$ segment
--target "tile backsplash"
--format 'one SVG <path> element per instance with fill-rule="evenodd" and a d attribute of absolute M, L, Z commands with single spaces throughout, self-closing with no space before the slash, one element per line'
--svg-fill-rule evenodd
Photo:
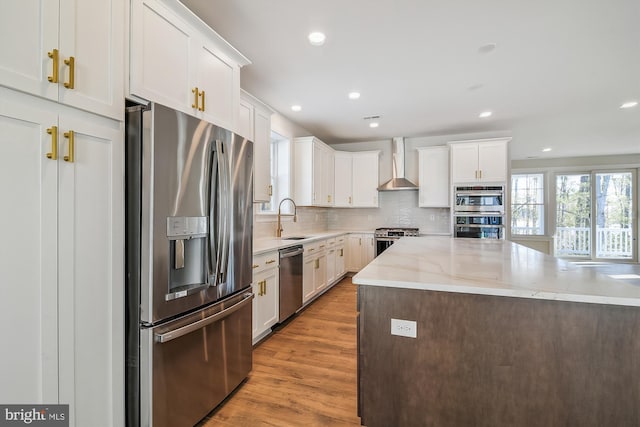
<path fill-rule="evenodd" d="M 450 233 L 450 210 L 446 208 L 418 208 L 418 191 L 393 191 L 379 193 L 379 208 L 322 208 L 298 207 L 298 221 L 294 223 L 291 216 L 283 216 L 283 235 L 291 235 L 336 230 L 371 231 L 379 227 L 418 227 L 421 233 L 431 234 Z M 277 220 L 275 216 L 266 216 L 254 215 L 254 237 L 259 238 L 275 237 Z"/>

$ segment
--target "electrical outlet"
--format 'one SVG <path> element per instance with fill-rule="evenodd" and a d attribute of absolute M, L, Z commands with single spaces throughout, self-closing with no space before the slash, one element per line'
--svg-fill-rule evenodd
<path fill-rule="evenodd" d="M 391 318 L 391 334 L 394 335 L 407 337 L 412 338 L 417 338 L 417 322 L 413 321 L 397 319 Z"/>

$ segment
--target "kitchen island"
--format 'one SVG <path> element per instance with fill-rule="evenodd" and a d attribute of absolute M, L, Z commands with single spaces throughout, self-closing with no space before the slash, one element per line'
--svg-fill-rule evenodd
<path fill-rule="evenodd" d="M 564 425 L 597 426 L 640 426 L 640 286 L 631 281 L 614 280 L 598 273 L 592 268 L 579 267 L 511 242 L 439 237 L 408 237 L 400 240 L 356 275 L 352 281 L 358 285 L 358 328 L 359 413 L 363 424 L 369 426 L 547 426 Z M 392 319 L 408 321 L 392 328 Z"/>

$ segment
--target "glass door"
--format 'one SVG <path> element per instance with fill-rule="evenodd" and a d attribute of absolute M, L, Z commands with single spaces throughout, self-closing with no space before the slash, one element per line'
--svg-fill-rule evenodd
<path fill-rule="evenodd" d="M 575 258 L 633 261 L 637 259 L 634 247 L 634 239 L 636 226 L 634 216 L 634 187 L 635 173 L 631 171 L 616 171 L 612 172 L 603 172 L 560 174 L 556 175 L 556 217 L 555 256 Z"/>
<path fill-rule="evenodd" d="M 630 260 L 634 258 L 634 242 L 633 191 L 633 172 L 606 172 L 602 173 L 595 173 L 595 222 L 595 258 L 608 258 Z"/>
<path fill-rule="evenodd" d="M 565 257 L 591 258 L 591 175 L 587 173 L 565 174 L 556 176 L 556 233 L 554 237 L 555 245 L 555 256 Z"/>

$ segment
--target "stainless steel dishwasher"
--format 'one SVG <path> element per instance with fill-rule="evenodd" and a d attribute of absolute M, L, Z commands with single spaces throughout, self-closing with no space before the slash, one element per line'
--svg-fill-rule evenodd
<path fill-rule="evenodd" d="M 303 289 L 303 247 L 300 245 L 279 250 L 280 261 L 279 282 L 279 322 L 282 322 L 295 313 L 302 305 Z"/>

